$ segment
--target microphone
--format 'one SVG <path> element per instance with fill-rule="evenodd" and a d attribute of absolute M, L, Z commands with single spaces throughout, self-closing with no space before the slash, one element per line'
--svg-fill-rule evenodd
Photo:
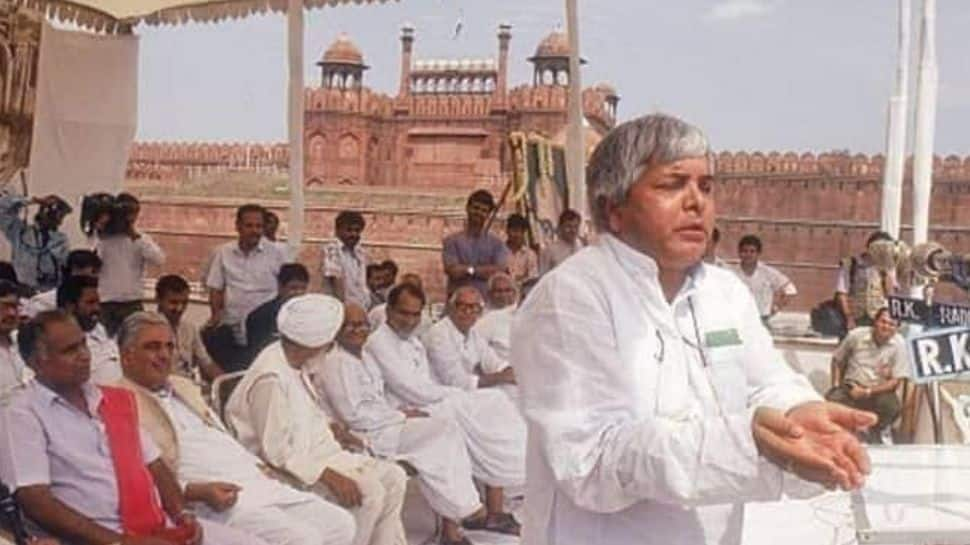
<path fill-rule="evenodd" d="M 19 508 L 14 498 L 9 489 L 4 483 L 0 482 L 0 521 L 13 535 L 16 545 L 27 545 L 30 538 L 24 527 Z"/>

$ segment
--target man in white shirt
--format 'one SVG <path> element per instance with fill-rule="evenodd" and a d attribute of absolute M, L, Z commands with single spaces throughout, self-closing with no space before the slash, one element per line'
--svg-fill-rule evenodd
<path fill-rule="evenodd" d="M 518 524 L 510 514 L 504 512 L 503 497 L 505 487 L 522 485 L 524 474 L 524 455 L 526 435 L 521 419 L 515 418 L 515 410 L 506 394 L 495 389 L 476 389 L 469 391 L 453 386 L 442 385 L 433 378 L 427 352 L 423 344 L 414 334 L 425 301 L 423 292 L 410 284 L 400 284 L 390 291 L 388 305 L 388 321 L 369 336 L 363 352 L 364 360 L 379 368 L 386 387 L 386 396 L 391 404 L 401 410 L 419 409 L 434 415 L 441 414 L 455 419 L 464 433 L 475 476 L 486 485 L 486 501 L 488 529 L 505 533 L 518 534 Z M 466 521 L 465 528 L 480 529 Z"/>
<path fill-rule="evenodd" d="M 238 240 L 217 247 L 205 282 L 209 290 L 210 316 L 207 326 L 230 328 L 236 346 L 229 347 L 224 355 L 212 354 L 226 371 L 242 369 L 247 361 L 245 319 L 249 312 L 277 296 L 277 277 L 280 267 L 288 260 L 286 254 L 263 237 L 264 207 L 254 204 L 239 206 L 236 213 L 236 226 Z"/>
<path fill-rule="evenodd" d="M 119 352 L 115 340 L 108 336 L 105 328 L 100 320 L 99 278 L 87 276 L 72 276 L 64 280 L 57 291 L 57 307 L 73 315 L 84 332 L 91 357 L 91 380 L 94 384 L 103 385 L 113 384 L 122 377 Z"/>
<path fill-rule="evenodd" d="M 19 306 L 18 286 L 6 280 L 0 280 L 0 407 L 5 406 L 11 397 L 25 386 L 33 378 L 33 372 L 24 364 L 12 335 L 17 329 L 19 322 L 18 310 Z"/>
<path fill-rule="evenodd" d="M 788 277 L 777 269 L 759 261 L 763 249 L 761 240 L 756 235 L 748 234 L 741 238 L 738 245 L 739 264 L 730 267 L 750 290 L 755 299 L 762 320 L 766 321 L 786 306 L 793 296 L 797 295 L 797 289 Z"/>
<path fill-rule="evenodd" d="M 446 317 L 434 325 L 422 339 L 427 351 L 430 364 L 437 381 L 443 385 L 456 387 L 464 390 L 515 385 L 515 375 L 508 361 L 499 357 L 473 327 L 477 322 L 484 309 L 484 304 L 478 290 L 470 286 L 463 286 L 456 289 L 449 299 Z M 510 407 L 509 416 L 513 419 L 521 419 L 514 407 Z"/>
<path fill-rule="evenodd" d="M 173 371 L 177 374 L 195 381 L 199 384 L 209 383 L 217 377 L 223 374 L 223 370 L 213 361 L 201 338 L 198 325 L 183 316 L 190 299 L 190 287 L 187 281 L 179 275 L 164 275 L 156 281 L 155 296 L 158 312 L 167 319 L 175 335 L 175 350 L 173 356 Z"/>
<path fill-rule="evenodd" d="M 405 462 L 416 469 L 416 477 L 423 494 L 434 511 L 443 517 L 442 543 L 467 543 L 459 527 L 460 520 L 485 517 L 486 513 L 472 479 L 471 461 L 461 431 L 454 419 L 431 414 L 417 409 L 399 409 L 391 406 L 386 399 L 380 369 L 372 362 L 363 360 L 362 351 L 370 330 L 364 310 L 356 304 L 346 303 L 344 321 L 337 339 L 337 345 L 323 358 L 318 358 L 311 370 L 315 388 L 352 430 L 365 436 L 374 454 L 383 458 Z"/>
<path fill-rule="evenodd" d="M 353 545 L 406 545 L 401 513 L 406 487 L 406 474 L 396 464 L 345 451 L 331 430 L 331 419 L 324 411 L 305 368 L 309 362 L 329 349 L 343 319 L 343 305 L 335 298 L 319 294 L 309 294 L 290 299 L 280 310 L 277 323 L 281 338 L 264 349 L 256 359 L 232 394 L 226 406 L 226 418 L 242 444 L 273 467 L 287 473 L 302 485 L 336 501 L 353 513 L 358 526 Z"/>
<path fill-rule="evenodd" d="M 523 362 L 516 370 L 529 437 L 524 529 L 525 545 L 585 545 L 589 544 L 738 545 L 741 541 L 744 501 L 778 498 L 783 486 L 782 467 L 805 479 L 849 489 L 860 487 L 869 462 L 854 432 L 873 424 L 876 416 L 822 401 L 805 379 L 795 374 L 773 346 L 749 291 L 732 273 L 701 263 L 714 218 L 712 156 L 702 131 L 672 117 L 658 114 L 627 121 L 608 134 L 593 153 L 588 167 L 587 190 L 599 236 L 597 243 L 547 274 L 519 309 L 513 326 L 512 362 Z"/>
<path fill-rule="evenodd" d="M 161 266 L 165 260 L 165 254 L 149 235 L 140 232 L 135 228 L 140 209 L 140 202 L 130 193 L 120 193 L 116 200 L 116 210 L 108 224 L 99 234 L 95 250 L 103 262 L 100 277 L 101 281 L 99 289 L 102 308 L 101 318 L 109 335 L 113 336 L 126 316 L 142 309 L 143 287 L 142 280 L 146 265 Z"/>
<path fill-rule="evenodd" d="M 354 519 L 348 512 L 310 493 L 298 491 L 267 475 L 268 468 L 230 436 L 206 403 L 198 387 L 190 380 L 172 374 L 175 339 L 168 320 L 158 313 L 140 312 L 128 317 L 122 325 L 118 337 L 125 377 L 118 385 L 133 392 L 137 401 L 140 426 L 150 434 L 162 452 L 162 458 L 177 477 L 184 490 L 186 500 L 197 505 L 199 518 L 221 523 L 257 536 L 271 545 L 350 545 L 355 532 Z"/>
<path fill-rule="evenodd" d="M 539 260 L 540 264 L 539 268 L 540 274 L 544 275 L 582 248 L 583 244 L 579 237 L 579 232 L 582 220 L 581 215 L 574 210 L 566 209 L 560 215 L 558 222 L 556 239 L 545 247 L 540 250 Z"/>
<path fill-rule="evenodd" d="M 497 274 L 488 280 L 488 306 L 484 314 L 473 326 L 473 331 L 484 340 L 500 359 L 508 362 L 510 357 L 512 321 L 519 301 L 519 293 L 515 283 L 509 275 L 503 274 Z"/>
<path fill-rule="evenodd" d="M 323 259 L 322 264 L 323 292 L 330 294 L 345 302 L 352 302 L 367 308 L 370 302 L 370 291 L 367 286 L 366 271 L 369 257 L 360 243 L 361 235 L 366 225 L 363 215 L 355 211 L 343 210 L 336 216 L 334 231 L 337 240 L 326 243 L 322 250 Z"/>
<path fill-rule="evenodd" d="M 94 251 L 85 249 L 71 250 L 68 255 L 65 267 L 67 272 L 62 279 L 71 276 L 88 276 L 99 277 L 102 265 L 102 261 Z M 26 305 L 24 313 L 27 318 L 32 318 L 41 312 L 57 309 L 56 294 L 56 288 L 38 293 L 29 299 Z"/>

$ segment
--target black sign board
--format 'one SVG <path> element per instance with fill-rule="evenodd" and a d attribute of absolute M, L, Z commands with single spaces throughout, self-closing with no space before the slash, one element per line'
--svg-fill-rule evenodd
<path fill-rule="evenodd" d="M 931 316 L 930 310 L 923 300 L 898 296 L 894 295 L 887 296 L 889 313 L 897 321 L 923 324 L 927 324 Z"/>
<path fill-rule="evenodd" d="M 931 382 L 955 376 L 970 371 L 970 327 L 959 327 L 926 331 L 909 337 L 907 341 L 912 367 L 912 377 L 916 383 L 922 383 Z"/>
<path fill-rule="evenodd" d="M 970 307 L 958 305 L 937 303 L 933 305 L 932 311 L 933 325 L 944 327 L 970 326 Z"/>
<path fill-rule="evenodd" d="M 952 304 L 936 303 L 929 307 L 922 300 L 894 295 L 887 296 L 889 313 L 896 321 L 921 324 L 931 327 L 947 327 L 970 326 L 970 307 Z"/>

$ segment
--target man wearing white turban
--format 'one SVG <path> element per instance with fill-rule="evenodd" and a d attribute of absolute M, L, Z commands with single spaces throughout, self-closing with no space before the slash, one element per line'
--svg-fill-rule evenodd
<path fill-rule="evenodd" d="M 406 473 L 395 464 L 344 450 L 331 431 L 331 420 L 323 409 L 304 368 L 309 361 L 329 350 L 343 320 L 343 306 L 336 298 L 319 294 L 308 294 L 291 299 L 281 308 L 277 318 L 280 340 L 269 345 L 260 353 L 234 391 L 227 404 L 226 417 L 241 443 L 274 467 L 287 473 L 301 485 L 339 503 L 354 515 L 358 526 L 353 545 L 406 545 L 401 513 L 406 487 Z"/>

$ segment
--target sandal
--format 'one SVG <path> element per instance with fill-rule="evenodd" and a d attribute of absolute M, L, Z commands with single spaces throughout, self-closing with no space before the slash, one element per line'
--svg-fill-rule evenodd
<path fill-rule="evenodd" d="M 499 513 L 494 515 L 489 515 L 486 517 L 485 528 L 486 531 L 508 535 L 519 536 L 521 533 L 521 526 L 514 516 L 508 513 Z"/>

